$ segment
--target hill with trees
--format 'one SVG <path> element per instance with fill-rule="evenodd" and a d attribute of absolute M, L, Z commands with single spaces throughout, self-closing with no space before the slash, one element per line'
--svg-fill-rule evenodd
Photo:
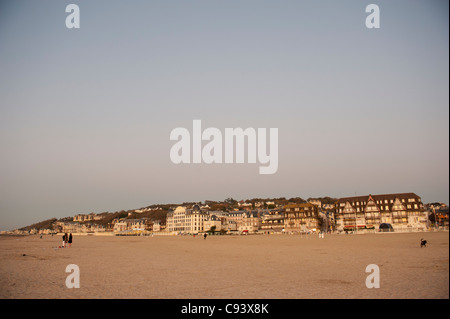
<path fill-rule="evenodd" d="M 167 214 L 169 210 L 181 205 L 190 208 L 197 204 L 201 206 L 207 206 L 210 211 L 231 211 L 239 209 L 243 209 L 241 205 L 244 203 L 249 204 L 252 209 L 258 208 L 269 209 L 282 206 L 289 204 L 294 204 L 305 203 L 311 200 L 319 200 L 324 204 L 334 204 L 338 199 L 329 197 L 308 198 L 308 201 L 300 197 L 287 198 L 283 197 L 277 198 L 254 198 L 239 201 L 230 197 L 222 201 L 205 200 L 204 203 L 190 202 L 185 202 L 181 204 L 155 204 L 138 209 L 124 210 L 113 212 L 104 212 L 96 214 L 100 219 L 85 221 L 79 223 L 85 223 L 101 225 L 107 228 L 112 225 L 114 220 L 123 219 L 134 219 L 147 218 L 152 221 L 159 221 L 163 224 L 165 223 Z M 70 222 L 74 220 L 71 216 L 58 219 L 53 218 L 27 226 L 21 228 L 18 230 L 27 231 L 34 229 L 40 230 L 45 229 L 54 229 L 55 222 Z M 268 202 L 273 204 L 267 205 Z"/>

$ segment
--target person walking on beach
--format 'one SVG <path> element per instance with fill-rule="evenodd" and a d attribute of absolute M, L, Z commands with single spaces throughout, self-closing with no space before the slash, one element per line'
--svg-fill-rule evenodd
<path fill-rule="evenodd" d="M 205 240 L 207 236 L 207 235 L 205 232 L 204 237 Z"/>
<path fill-rule="evenodd" d="M 71 248 L 72 240 L 72 235 L 70 232 L 68 240 L 69 248 Z"/>

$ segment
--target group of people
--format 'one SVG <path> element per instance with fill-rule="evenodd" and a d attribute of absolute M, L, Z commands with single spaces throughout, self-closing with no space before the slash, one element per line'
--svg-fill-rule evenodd
<path fill-rule="evenodd" d="M 66 246 L 67 243 L 69 248 L 70 248 L 72 243 L 72 235 L 70 232 L 69 236 L 66 232 L 63 236 L 63 243 L 62 247 L 65 248 Z"/>

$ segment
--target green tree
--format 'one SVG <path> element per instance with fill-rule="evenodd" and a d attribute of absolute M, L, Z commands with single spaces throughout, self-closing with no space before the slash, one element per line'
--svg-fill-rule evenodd
<path fill-rule="evenodd" d="M 230 197 L 230 198 L 225 199 L 224 203 L 225 203 L 231 206 L 236 206 L 238 202 L 238 201 Z"/>
<path fill-rule="evenodd" d="M 216 226 L 214 225 L 215 226 L 211 226 L 210 230 L 208 232 L 214 235 L 216 230 Z"/>

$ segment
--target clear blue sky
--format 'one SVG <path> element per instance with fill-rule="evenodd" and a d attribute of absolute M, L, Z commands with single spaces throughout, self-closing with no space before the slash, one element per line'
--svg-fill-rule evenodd
<path fill-rule="evenodd" d="M 52 217 L 58 218 L 83 213 L 139 208 L 149 204 L 262 197 L 339 197 L 369 194 L 416 192 L 425 202 L 438 201 L 449 202 L 449 82 L 448 1 L 277 1 L 273 0 L 93 1 L 11 1 L 0 1 L 0 230 L 22 227 Z M 191 128 L 193 119 L 201 119 L 203 127 L 277 127 L 279 131 L 279 169 L 275 175 L 259 175 L 256 164 L 176 165 L 170 161 L 170 131 L 177 127 Z M 71 3 L 79 4 L 81 14 L 81 29 L 67 29 L 65 6 Z M 367 29 L 365 6 L 371 3 L 380 5 L 381 29 Z"/>

